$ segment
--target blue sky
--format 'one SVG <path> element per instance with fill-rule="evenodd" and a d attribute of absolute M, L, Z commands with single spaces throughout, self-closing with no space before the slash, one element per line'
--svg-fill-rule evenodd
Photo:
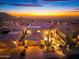
<path fill-rule="evenodd" d="M 46 12 L 55 11 L 76 11 L 77 10 L 78 12 L 79 8 L 79 0 L 68 0 L 60 1 L 62 0 L 56 1 L 51 1 L 47 0 L 49 1 L 43 0 L 0 0 L 0 12 L 20 12 L 25 13 L 26 11 L 26 13 L 30 12 L 34 12 L 38 11 L 36 12 L 43 11 L 41 12 L 48 11 Z"/>

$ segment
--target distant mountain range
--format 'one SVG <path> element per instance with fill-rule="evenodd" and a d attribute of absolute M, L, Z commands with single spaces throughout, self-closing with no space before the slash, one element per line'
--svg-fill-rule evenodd
<path fill-rule="evenodd" d="M 13 17 L 8 14 L 9 13 L 1 12 L 0 12 L 0 26 L 3 26 L 5 21 L 8 21 Z"/>
<path fill-rule="evenodd" d="M 23 21 L 27 20 L 25 21 L 31 21 L 29 20 L 33 21 L 31 20 L 38 21 L 62 21 L 60 22 L 67 21 L 75 22 L 79 23 L 79 17 L 77 16 L 43 16 L 45 17 L 39 16 L 35 17 L 31 16 L 20 16 L 16 17 L 18 16 L 13 16 L 5 12 L 0 12 L 0 22 L 11 20 L 17 20 L 21 21 L 19 20 Z"/>
<path fill-rule="evenodd" d="M 10 17 L 13 17 L 7 13 L 3 12 L 0 12 L 0 19 L 6 18 L 6 19 Z"/>

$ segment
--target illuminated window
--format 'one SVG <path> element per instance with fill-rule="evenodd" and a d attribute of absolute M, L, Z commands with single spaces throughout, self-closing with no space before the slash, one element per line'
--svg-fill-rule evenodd
<path fill-rule="evenodd" d="M 27 30 L 27 34 L 31 34 L 31 30 Z"/>
<path fill-rule="evenodd" d="M 39 33 L 42 31 L 38 30 L 36 31 Z"/>
<path fill-rule="evenodd" d="M 44 40 L 48 40 L 47 37 L 44 37 Z"/>
<path fill-rule="evenodd" d="M 51 31 L 51 33 L 54 33 L 54 31 Z"/>
<path fill-rule="evenodd" d="M 16 41 L 12 41 L 12 43 L 16 45 L 18 43 Z"/>
<path fill-rule="evenodd" d="M 43 33 L 45 34 L 48 34 L 49 32 L 47 30 Z"/>
<path fill-rule="evenodd" d="M 79 35 L 77 36 L 78 38 L 79 40 Z"/>
<path fill-rule="evenodd" d="M 26 39 L 25 41 L 25 46 L 29 45 L 28 44 L 28 41 Z"/>
<path fill-rule="evenodd" d="M 45 40 L 41 40 L 41 45 L 45 45 Z"/>

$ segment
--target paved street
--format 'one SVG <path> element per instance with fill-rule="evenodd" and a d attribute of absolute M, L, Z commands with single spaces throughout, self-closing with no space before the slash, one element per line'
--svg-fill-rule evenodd
<path fill-rule="evenodd" d="M 30 48 L 29 46 L 27 50 L 26 48 L 26 53 L 25 57 L 21 58 L 20 54 L 23 48 L 24 47 L 20 47 L 11 49 L 4 49 L 0 50 L 0 56 L 4 56 L 2 57 L 0 57 L 0 59 L 2 58 L 3 59 L 9 59 L 7 58 L 12 59 L 46 59 L 44 55 L 45 54 L 42 49 L 41 49 L 37 46 L 30 46 Z M 2 54 L 1 55 L 1 53 L 2 53 Z M 53 54 L 52 55 L 53 57 Z M 47 54 L 47 56 L 48 56 L 48 55 Z"/>
<path fill-rule="evenodd" d="M 26 52 L 26 56 L 25 59 L 44 59 L 43 54 L 41 50 L 42 49 L 38 49 L 40 48 L 36 46 L 37 47 L 34 46 L 33 48 L 32 46 L 28 48 Z"/>

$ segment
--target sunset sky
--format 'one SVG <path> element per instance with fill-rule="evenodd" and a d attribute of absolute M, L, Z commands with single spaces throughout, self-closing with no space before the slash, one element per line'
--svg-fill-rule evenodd
<path fill-rule="evenodd" d="M 0 12 L 6 12 L 12 15 L 19 16 L 36 15 L 35 16 L 41 15 L 43 16 L 54 15 L 72 15 L 73 16 L 74 15 L 79 16 L 79 0 L 0 0 Z"/>

